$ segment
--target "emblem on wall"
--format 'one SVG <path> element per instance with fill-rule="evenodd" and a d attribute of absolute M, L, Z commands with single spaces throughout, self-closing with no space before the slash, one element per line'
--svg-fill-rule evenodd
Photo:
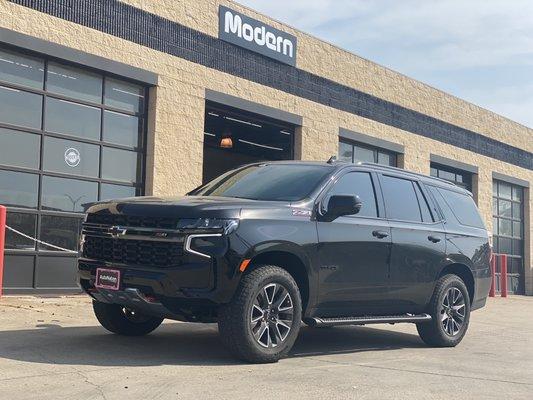
<path fill-rule="evenodd" d="M 75 167 L 79 165 L 81 158 L 80 154 L 78 150 L 74 148 L 67 148 L 64 154 L 64 158 L 67 165 L 71 167 Z"/>

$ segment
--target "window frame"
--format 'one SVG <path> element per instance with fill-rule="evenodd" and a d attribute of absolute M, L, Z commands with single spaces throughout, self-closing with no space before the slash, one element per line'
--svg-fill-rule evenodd
<path fill-rule="evenodd" d="M 355 156 L 355 150 L 354 152 L 355 147 L 359 147 L 373 152 L 374 162 L 375 164 L 393 167 L 398 167 L 398 157 L 399 153 L 376 146 L 374 146 L 367 144 L 347 139 L 340 137 L 339 140 L 339 144 L 342 143 L 348 145 L 352 147 L 352 158 L 351 162 L 355 164 L 354 158 Z M 384 154 L 394 158 L 394 165 L 387 165 L 378 163 L 379 159 L 379 154 Z"/>
<path fill-rule="evenodd" d="M 54 57 L 44 55 L 13 46 L 1 44 L 0 49 L 27 56 L 43 60 L 43 86 L 39 88 L 32 87 L 5 81 L 0 81 L 0 85 L 7 88 L 42 96 L 40 129 L 26 127 L 0 122 L 0 127 L 14 131 L 38 135 L 40 140 L 38 167 L 33 168 L 9 165 L 0 163 L 0 171 L 32 173 L 38 175 L 38 202 L 36 210 L 18 207 L 9 207 L 8 211 L 19 213 L 34 214 L 37 218 L 35 237 L 39 237 L 41 230 L 41 215 L 83 218 L 83 213 L 74 212 L 42 210 L 42 182 L 44 176 L 72 179 L 79 181 L 94 182 L 98 183 L 98 200 L 101 196 L 101 184 L 116 185 L 135 188 L 136 196 L 145 194 L 147 147 L 147 123 L 149 103 L 149 86 L 145 83 L 139 82 L 110 73 Z M 44 160 L 44 145 L 46 137 L 90 144 L 98 146 L 98 177 L 90 177 L 74 174 L 68 174 L 43 170 Z M 62 100 L 80 105 L 99 109 L 100 115 L 100 127 L 99 140 L 85 138 L 73 135 L 45 131 L 45 121 L 47 98 Z M 100 104 L 47 91 L 48 63 L 55 63 L 76 68 L 100 75 L 102 79 L 102 87 Z M 102 178 L 102 155 L 105 147 L 114 149 L 132 151 L 138 153 L 139 161 L 136 183 L 132 183 Z M 109 111 L 125 115 L 134 116 L 139 119 L 139 143 L 135 146 L 126 146 L 104 140 L 103 129 L 104 111 Z M 144 97 L 143 104 L 139 112 L 132 112 L 104 104 L 106 79 L 116 80 L 137 85 L 143 88 L 142 92 Z M 77 257 L 77 254 L 63 253 L 53 250 L 40 250 L 39 246 L 35 246 L 35 250 L 26 250 L 6 249 L 6 255 L 52 255 L 70 257 Z"/>

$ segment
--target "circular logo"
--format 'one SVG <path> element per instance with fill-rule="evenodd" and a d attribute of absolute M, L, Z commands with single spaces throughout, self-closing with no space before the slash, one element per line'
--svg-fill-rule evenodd
<path fill-rule="evenodd" d="M 64 158 L 67 165 L 71 167 L 75 167 L 79 165 L 81 158 L 80 154 L 78 150 L 74 148 L 67 148 L 64 154 Z"/>

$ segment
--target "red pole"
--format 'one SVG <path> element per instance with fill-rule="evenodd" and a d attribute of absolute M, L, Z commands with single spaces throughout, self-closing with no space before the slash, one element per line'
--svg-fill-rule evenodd
<path fill-rule="evenodd" d="M 507 255 L 502 253 L 501 258 L 501 288 L 500 293 L 501 291 L 501 297 L 507 297 L 508 292 L 507 283 Z"/>
<path fill-rule="evenodd" d="M 489 293 L 489 297 L 495 297 L 495 288 L 496 280 L 495 276 L 496 270 L 496 256 L 494 253 L 491 258 L 490 264 L 491 274 L 491 285 Z"/>
<path fill-rule="evenodd" d="M 6 216 L 7 212 L 6 207 L 0 205 L 0 297 L 2 297 L 3 285 L 3 281 L 4 259 L 5 236 L 6 228 L 5 230 L 6 222 Z"/>

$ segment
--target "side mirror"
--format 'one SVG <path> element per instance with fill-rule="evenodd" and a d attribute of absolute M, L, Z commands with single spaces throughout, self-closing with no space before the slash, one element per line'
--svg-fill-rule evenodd
<path fill-rule="evenodd" d="M 327 210 L 320 219 L 327 222 L 331 222 L 341 216 L 357 214 L 360 210 L 362 206 L 362 202 L 358 196 L 344 195 L 334 195 L 329 198 L 327 206 Z"/>

